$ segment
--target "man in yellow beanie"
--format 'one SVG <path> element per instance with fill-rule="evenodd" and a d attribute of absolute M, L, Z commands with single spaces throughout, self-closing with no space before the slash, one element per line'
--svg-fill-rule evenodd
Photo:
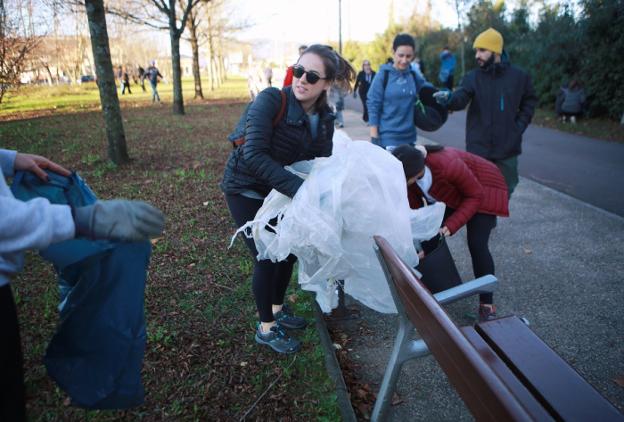
<path fill-rule="evenodd" d="M 433 95 L 439 103 L 451 110 L 463 110 L 470 102 L 466 123 L 466 150 L 494 162 L 501 171 L 507 184 L 510 197 L 518 182 L 518 157 L 521 153 L 522 135 L 531 121 L 537 101 L 530 77 L 525 71 L 512 64 L 503 48 L 504 43 L 502 35 L 491 27 L 476 37 L 473 47 L 476 51 L 475 58 L 479 67 L 466 74 L 456 91 L 440 91 Z"/>

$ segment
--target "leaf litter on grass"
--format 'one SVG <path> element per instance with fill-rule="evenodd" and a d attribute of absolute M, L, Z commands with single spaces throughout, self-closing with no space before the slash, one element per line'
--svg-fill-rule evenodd
<path fill-rule="evenodd" d="M 28 391 L 28 413 L 33 420 L 236 420 L 276 378 L 280 378 L 247 416 L 251 420 L 339 419 L 333 385 L 327 376 L 315 331 L 309 329 L 303 334 L 304 346 L 294 366 L 287 368 L 291 360 L 256 345 L 253 339 L 255 311 L 250 285 L 251 270 L 249 254 L 240 240 L 228 251 L 229 240 L 235 229 L 218 186 L 226 159 L 231 149 L 225 137 L 237 121 L 245 103 L 221 101 L 217 104 L 189 104 L 186 116 L 173 116 L 168 108 L 138 107 L 123 110 L 128 148 L 132 160 L 129 165 L 106 168 L 106 143 L 100 112 L 87 112 L 30 119 L 25 129 L 20 121 L 2 123 L 0 130 L 4 147 L 42 154 L 79 172 L 101 199 L 123 197 L 150 201 L 165 212 L 167 219 L 164 235 L 153 241 L 153 249 L 147 282 L 145 307 L 148 326 L 148 341 L 143 370 L 146 399 L 144 406 L 127 411 L 86 411 L 63 405 L 65 396 L 47 376 L 41 361 L 45 346 L 55 329 L 57 297 L 55 278 L 50 266 L 33 254 L 29 254 L 26 268 L 13 285 L 20 299 L 19 307 Z M 304 312 L 309 298 L 292 287 L 289 293 Z M 21 131 L 15 131 L 13 125 L 22 125 Z"/>

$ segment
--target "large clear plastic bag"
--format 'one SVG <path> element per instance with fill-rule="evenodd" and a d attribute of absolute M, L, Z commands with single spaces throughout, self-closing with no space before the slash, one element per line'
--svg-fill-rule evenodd
<path fill-rule="evenodd" d="M 334 140 L 334 148 L 332 157 L 313 159 L 309 175 L 292 200 L 274 190 L 269 195 L 253 220 L 238 230 L 253 237 L 258 251 L 258 259 L 284 260 L 291 252 L 299 259 L 298 276 L 302 288 L 316 293 L 316 299 L 323 311 L 328 312 L 337 306 L 335 280 L 344 280 L 345 292 L 369 307 L 380 312 L 391 313 L 396 311 L 387 283 L 373 249 L 373 235 L 380 235 L 387 239 L 403 260 L 413 268 L 419 263 L 413 241 L 411 220 L 419 213 L 409 208 L 404 173 L 401 163 L 386 151 L 367 142 L 353 141 L 337 130 Z M 438 224 L 435 228 L 418 225 L 419 236 L 437 233 L 440 221 L 427 216 L 428 224 Z M 296 172 L 307 165 L 295 165 L 291 171 Z M 434 214 L 433 210 L 427 210 L 426 214 Z M 268 224 L 275 217 L 277 222 Z"/>

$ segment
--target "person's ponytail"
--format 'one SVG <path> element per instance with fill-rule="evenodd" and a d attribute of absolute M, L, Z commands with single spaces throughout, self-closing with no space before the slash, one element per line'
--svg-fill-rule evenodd
<path fill-rule="evenodd" d="M 352 84 L 356 77 L 356 73 L 350 63 L 339 54 L 335 53 L 338 64 L 338 68 L 336 72 L 335 81 L 336 86 L 343 91 L 348 93 L 352 92 Z"/>

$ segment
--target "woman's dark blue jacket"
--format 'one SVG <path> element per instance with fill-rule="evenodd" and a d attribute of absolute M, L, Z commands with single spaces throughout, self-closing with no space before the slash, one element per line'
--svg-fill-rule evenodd
<path fill-rule="evenodd" d="M 320 116 L 317 139 L 313 140 L 310 129 L 310 122 L 300 103 L 295 97 L 291 88 L 287 87 L 284 91 L 287 102 L 284 115 L 274 128 L 273 120 L 279 112 L 281 104 L 281 96 L 277 88 L 267 88 L 259 94 L 248 110 L 244 144 L 240 146 L 231 153 L 225 168 L 221 189 L 227 194 L 237 194 L 252 190 L 266 197 L 272 188 L 292 198 L 304 180 L 288 171 L 283 167 L 298 161 L 313 159 L 317 157 L 330 156 L 332 151 L 333 124 L 335 116 L 326 104 L 319 112 Z"/>

